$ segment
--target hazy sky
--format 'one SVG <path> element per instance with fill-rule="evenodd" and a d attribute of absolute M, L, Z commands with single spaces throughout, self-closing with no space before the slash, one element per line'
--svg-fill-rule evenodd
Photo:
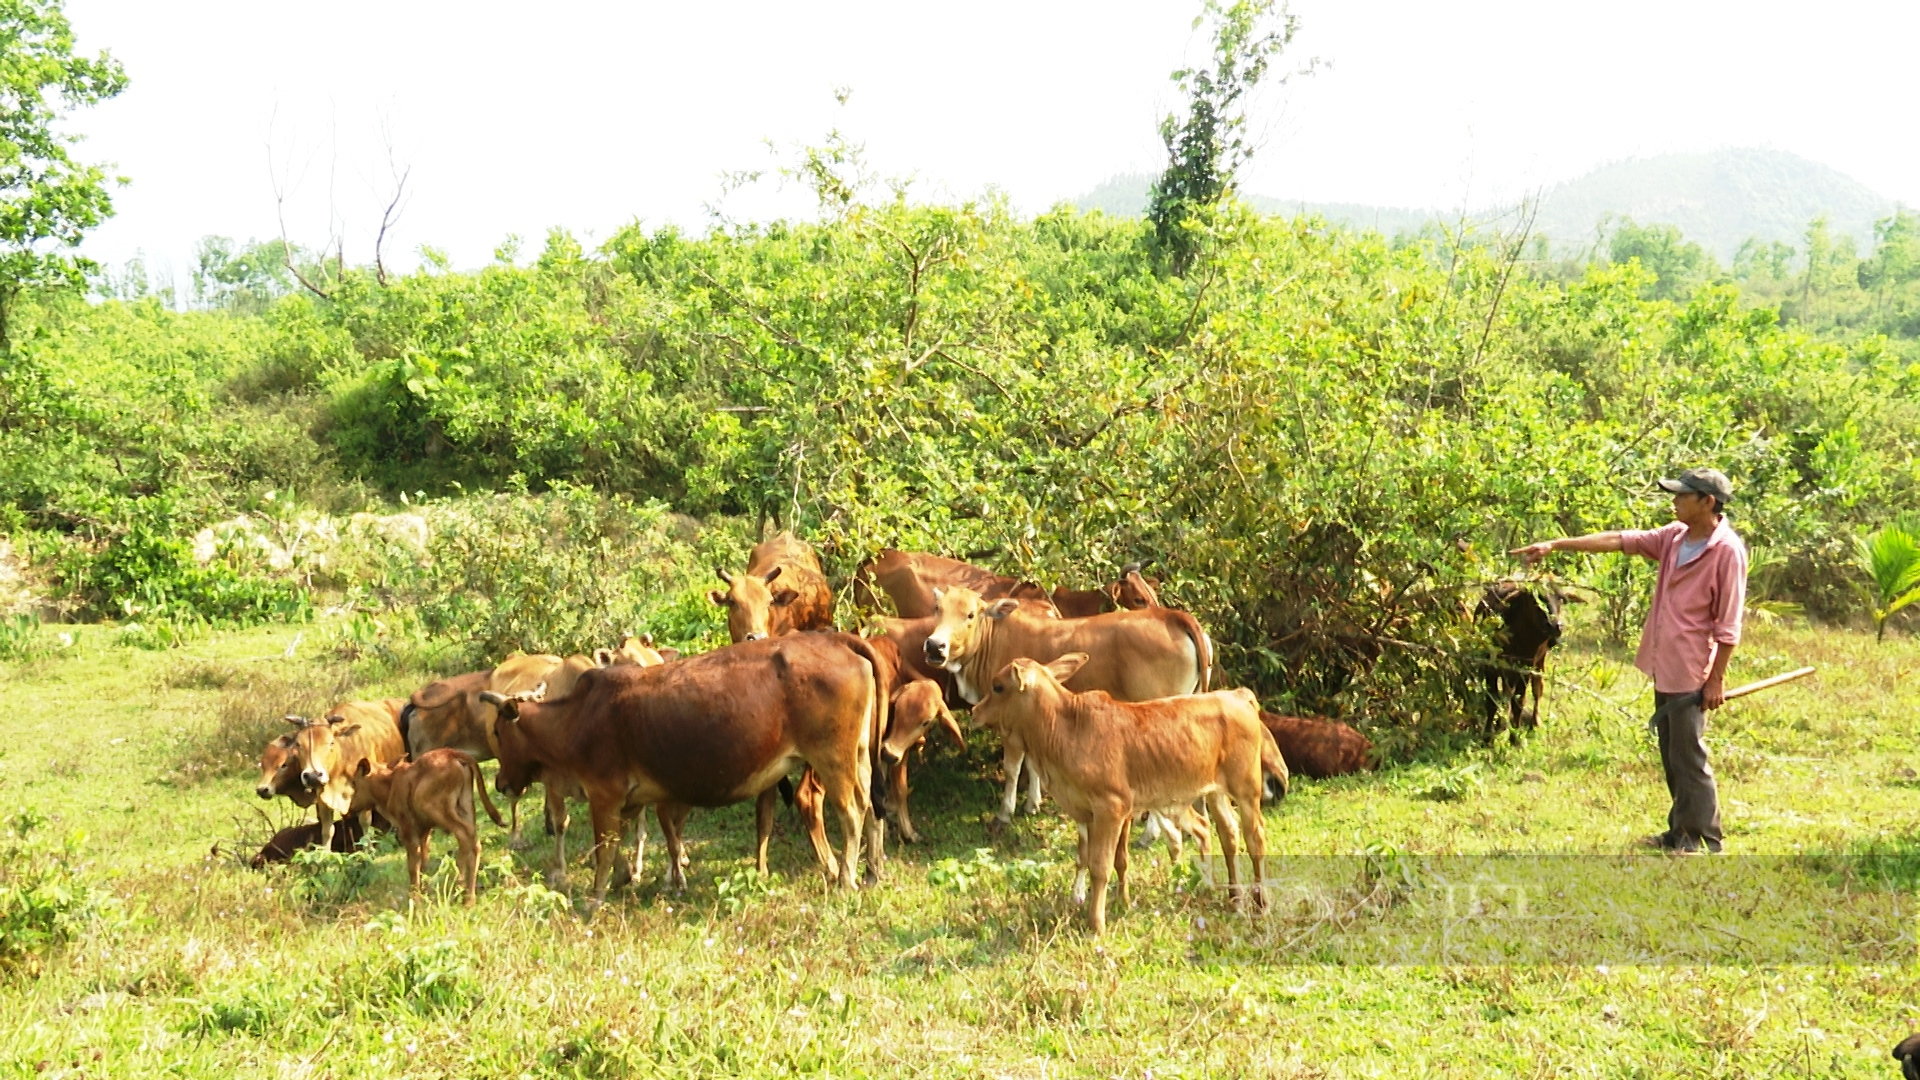
<path fill-rule="evenodd" d="M 554 225 L 597 239 L 632 219 L 704 229 L 712 206 L 737 219 L 806 211 L 804 194 L 771 179 L 723 198 L 722 173 L 774 167 L 834 127 L 865 146 L 877 173 L 914 176 L 917 198 L 956 198 L 1000 188 L 1025 212 L 1080 194 L 1113 173 L 1154 171 L 1161 164 L 1156 122 L 1175 102 L 1169 71 L 1204 51 L 1189 2 L 751 3 L 516 3 L 338 0 L 325 4 L 128 0 L 68 0 L 82 48 L 109 48 L 128 68 L 132 85 L 120 99 L 75 117 L 83 159 L 112 161 L 133 183 L 117 195 L 119 214 L 88 242 L 89 253 L 116 264 L 141 249 L 180 277 L 201 235 L 276 236 L 275 174 L 281 179 L 290 238 L 315 247 L 338 221 L 350 261 L 367 261 L 390 186 L 386 146 L 411 168 L 410 199 L 387 252 L 406 266 L 429 243 L 466 266 L 485 261 L 508 234 L 525 236 L 530 251 Z M 1265 140 L 1243 186 L 1262 195 L 1405 206 L 1476 206 L 1575 176 L 1605 161 L 1675 150 L 1761 145 L 1813 157 L 1906 204 L 1920 204 L 1920 142 L 1902 134 L 1913 110 L 1912 47 L 1920 38 L 1920 5 L 1907 3 L 1555 2 L 1303 0 L 1291 67 L 1317 56 L 1331 67 L 1262 96 L 1254 122 Z"/>

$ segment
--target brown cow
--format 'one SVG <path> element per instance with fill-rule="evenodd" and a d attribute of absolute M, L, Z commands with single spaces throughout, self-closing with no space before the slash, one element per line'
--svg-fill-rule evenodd
<path fill-rule="evenodd" d="M 404 699 L 388 699 L 377 702 L 348 702 L 334 708 L 322 719 L 310 721 L 293 715 L 285 718 L 296 727 L 297 751 L 302 761 L 301 784 L 315 793 L 321 846 L 330 846 L 336 818 L 368 814 L 372 807 L 371 799 L 356 788 L 361 763 L 388 764 L 405 759 L 407 752 L 397 722 L 406 703 Z M 364 815 L 360 821 L 363 833 L 370 820 Z"/>
<path fill-rule="evenodd" d="M 927 732 L 937 724 L 952 738 L 956 746 L 965 748 L 965 736 L 947 706 L 941 686 L 930 680 L 913 678 L 892 692 L 889 728 L 882 743 L 881 756 L 890 769 L 885 795 L 886 808 L 891 811 L 902 838 L 916 844 L 920 837 L 911 822 L 908 807 L 907 752 L 924 743 Z"/>
<path fill-rule="evenodd" d="M 1132 703 L 1118 701 L 1104 692 L 1075 693 L 1062 686 L 1089 662 L 1086 653 L 1070 653 L 1046 664 L 1023 658 L 1004 664 L 992 678 L 986 698 L 974 709 L 978 719 L 1022 738 L 1052 794 L 1081 830 L 1078 865 L 1091 884 L 1089 917 L 1096 936 L 1104 931 L 1108 874 L 1117 872 L 1123 905 L 1129 903 L 1127 843 L 1133 817 L 1137 812 L 1179 813 L 1198 799 L 1206 799 L 1226 862 L 1230 891 L 1241 893 L 1235 842 L 1245 838 L 1252 871 L 1252 890 L 1256 906 L 1265 910 L 1265 835 L 1260 806 L 1265 775 L 1287 776 L 1276 745 L 1260 723 L 1257 701 L 1249 690 L 1240 689 Z M 1074 900 L 1082 900 L 1078 873 Z"/>
<path fill-rule="evenodd" d="M 682 845 L 675 817 L 686 807 L 721 806 L 757 797 L 798 765 L 810 766 L 818 776 L 825 800 L 840 814 L 846 845 L 842 862 L 822 843 L 815 850 L 825 873 L 849 888 L 856 887 L 854 866 L 864 849 L 871 877 L 879 877 L 883 858 L 884 827 L 869 800 L 877 745 L 887 726 L 890 669 L 867 642 L 850 634 L 796 634 L 746 642 L 657 667 L 615 667 L 586 672 L 569 697 L 539 703 L 518 701 L 489 692 L 484 697 L 501 711 L 496 731 L 501 765 L 495 784 L 502 793 L 524 790 L 538 767 L 555 769 L 577 779 L 587 794 L 596 840 L 593 906 L 604 902 L 622 813 L 648 804 L 658 807 L 669 849 L 669 884 L 683 889 Z"/>
<path fill-rule="evenodd" d="M 1262 711 L 1259 716 L 1263 724 L 1274 737 L 1290 773 L 1321 779 L 1373 770 L 1373 745 L 1365 736 L 1348 725 L 1324 719 L 1293 717 Z"/>
<path fill-rule="evenodd" d="M 316 821 L 279 830 L 248 863 L 252 869 L 261 869 L 270 863 L 287 863 L 295 852 L 320 846 L 320 826 Z M 336 853 L 348 853 L 354 850 L 362 836 L 359 823 L 355 818 L 349 817 L 338 822 L 333 833 L 331 850 Z"/>
<path fill-rule="evenodd" d="M 409 892 L 417 891 L 432 832 L 437 827 L 452 835 L 456 843 L 456 857 L 465 889 L 465 903 L 471 906 L 476 900 L 478 848 L 474 803 L 476 795 L 495 825 L 506 824 L 486 795 L 482 776 L 473 755 L 443 747 L 391 766 L 360 762 L 359 786 L 366 789 L 381 812 L 391 823 L 407 855 Z"/>
<path fill-rule="evenodd" d="M 719 568 L 716 573 L 729 588 L 709 592 L 710 601 L 727 609 L 730 640 L 740 642 L 799 631 L 832 629 L 833 595 L 814 549 L 785 531 L 753 548 L 747 569 L 737 576 Z"/>
<path fill-rule="evenodd" d="M 280 736 L 269 742 L 262 752 L 260 763 L 260 775 L 255 790 L 260 799 L 269 800 L 277 796 L 285 796 L 297 807 L 305 808 L 313 806 L 314 796 L 301 782 L 300 775 L 303 769 L 298 751 L 296 735 L 289 733 Z"/>
<path fill-rule="evenodd" d="M 1103 690 L 1123 701 L 1142 701 L 1205 691 L 1211 675 L 1211 641 L 1189 613 L 1167 608 L 1114 612 L 1082 619 L 1053 620 L 1033 617 L 1010 599 L 987 603 L 965 587 L 940 591 L 938 620 L 922 646 L 926 662 L 953 672 L 960 695 L 976 705 L 983 698 L 989 677 L 1014 659 L 1027 658 L 1046 663 L 1071 652 L 1088 652 L 1095 659 L 1077 669 L 1069 688 L 1076 691 Z M 1005 786 L 998 822 L 1010 822 L 1015 807 L 1024 748 L 1017 733 L 1003 731 Z M 1036 774 L 1029 781 L 1028 810 L 1035 813 L 1040 805 L 1041 785 Z"/>
<path fill-rule="evenodd" d="M 642 666 L 653 666 L 666 662 L 666 656 L 654 647 L 654 640 L 651 634 L 639 635 L 625 634 L 616 648 L 601 648 L 595 650 L 593 659 L 596 666 L 607 667 L 624 663 Z"/>
<path fill-rule="evenodd" d="M 1501 625 L 1493 637 L 1500 650 L 1498 658 L 1484 664 L 1486 737 L 1491 741 L 1499 735 L 1498 709 L 1504 700 L 1507 711 L 1507 727 L 1517 739 L 1519 728 L 1536 729 L 1544 687 L 1544 670 L 1549 651 L 1557 645 L 1563 634 L 1562 608 L 1566 601 L 1578 599 L 1547 581 L 1537 594 L 1525 581 L 1500 581 L 1488 587 L 1476 607 L 1478 617 L 1498 617 Z M 1533 696 L 1533 710 L 1524 708 L 1529 688 Z"/>

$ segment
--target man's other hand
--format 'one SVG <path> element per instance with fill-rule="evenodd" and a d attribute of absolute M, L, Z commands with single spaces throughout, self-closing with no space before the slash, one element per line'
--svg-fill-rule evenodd
<path fill-rule="evenodd" d="M 1725 695 L 1723 679 L 1715 678 L 1709 680 L 1702 689 L 1702 707 L 1709 711 L 1718 709 L 1724 702 Z"/>
<path fill-rule="evenodd" d="M 1526 566 L 1530 567 L 1542 559 L 1554 549 L 1551 541 L 1541 541 L 1522 547 L 1510 550 L 1510 554 L 1518 556 Z"/>

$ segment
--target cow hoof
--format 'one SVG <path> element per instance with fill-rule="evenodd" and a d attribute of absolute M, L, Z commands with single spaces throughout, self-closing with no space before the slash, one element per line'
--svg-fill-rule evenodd
<path fill-rule="evenodd" d="M 522 836 L 515 835 L 508 838 L 506 846 L 511 850 L 525 850 L 530 849 L 534 842 Z"/>
<path fill-rule="evenodd" d="M 1002 835 L 1011 827 L 1011 820 L 996 816 L 987 823 L 987 830 L 989 835 L 996 836 Z"/>
<path fill-rule="evenodd" d="M 903 827 L 899 831 L 900 839 L 906 843 L 917 844 L 921 841 L 921 836 L 915 831 Z"/>

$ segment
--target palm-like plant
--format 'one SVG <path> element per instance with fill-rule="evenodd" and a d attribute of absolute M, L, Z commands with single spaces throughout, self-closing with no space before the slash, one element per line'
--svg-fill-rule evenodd
<path fill-rule="evenodd" d="M 1857 541 L 1860 564 L 1873 581 L 1873 589 L 1869 597 L 1876 628 L 1876 641 L 1883 640 L 1886 622 L 1892 615 L 1920 598 L 1920 539 L 1916 539 L 1916 530 L 1904 521 L 1886 527 Z"/>

